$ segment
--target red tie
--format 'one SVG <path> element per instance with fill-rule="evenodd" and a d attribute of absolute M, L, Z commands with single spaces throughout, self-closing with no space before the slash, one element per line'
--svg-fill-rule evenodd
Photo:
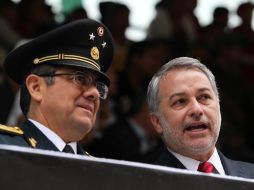
<path fill-rule="evenodd" d="M 198 171 L 206 173 L 212 173 L 214 171 L 214 167 L 213 164 L 212 164 L 209 162 L 202 162 L 204 163 L 200 163 L 198 169 Z"/>

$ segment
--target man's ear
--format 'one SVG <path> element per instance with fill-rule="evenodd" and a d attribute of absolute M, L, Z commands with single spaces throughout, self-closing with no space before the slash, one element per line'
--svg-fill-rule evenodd
<path fill-rule="evenodd" d="M 150 114 L 150 120 L 153 125 L 155 129 L 158 134 L 162 134 L 163 132 L 163 128 L 162 127 L 158 116 L 154 114 Z"/>
<path fill-rule="evenodd" d="M 31 96 L 31 98 L 35 100 L 36 101 L 41 101 L 42 97 L 43 82 L 41 77 L 38 76 L 33 74 L 30 74 L 26 79 L 26 85 L 29 92 Z"/>

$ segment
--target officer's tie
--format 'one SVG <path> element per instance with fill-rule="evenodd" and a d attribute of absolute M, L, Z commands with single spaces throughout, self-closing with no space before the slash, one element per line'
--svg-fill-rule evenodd
<path fill-rule="evenodd" d="M 209 162 L 202 162 L 204 163 L 200 163 L 198 169 L 198 171 L 206 173 L 212 173 L 213 172 L 215 168 L 214 168 L 213 164 L 212 164 Z"/>
<path fill-rule="evenodd" d="M 65 148 L 64 146 L 63 152 L 75 154 L 74 151 L 70 145 L 66 144 Z"/>

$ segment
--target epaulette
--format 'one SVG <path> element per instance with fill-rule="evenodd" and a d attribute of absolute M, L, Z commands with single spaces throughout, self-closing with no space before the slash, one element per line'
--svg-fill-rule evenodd
<path fill-rule="evenodd" d="M 20 136 L 24 136 L 24 139 L 28 142 L 31 147 L 36 148 L 37 142 L 34 138 L 30 137 L 28 137 L 24 134 L 23 130 L 16 126 L 7 126 L 0 124 L 0 133 L 4 133 L 14 135 Z"/>
<path fill-rule="evenodd" d="M 9 126 L 1 125 L 0 123 L 0 133 L 4 133 L 16 135 L 22 135 L 24 134 L 23 129 L 22 131 L 19 127 L 13 126 Z"/>

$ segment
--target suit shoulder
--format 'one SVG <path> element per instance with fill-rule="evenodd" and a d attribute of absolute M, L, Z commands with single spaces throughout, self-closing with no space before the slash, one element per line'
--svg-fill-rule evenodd
<path fill-rule="evenodd" d="M 222 160 L 223 166 L 226 171 L 227 174 L 228 172 L 228 175 L 241 177 L 248 178 L 254 178 L 254 164 L 252 163 L 245 162 L 241 161 L 233 160 L 226 157 L 221 153 L 220 152 L 220 156 Z"/>
<path fill-rule="evenodd" d="M 23 130 L 16 126 L 8 126 L 0 124 L 0 134 L 7 134 L 14 135 L 18 135 L 20 136 L 24 134 Z"/>
<path fill-rule="evenodd" d="M 254 164 L 252 163 L 241 161 L 232 160 L 235 164 L 245 168 L 250 169 L 253 171 L 254 169 Z"/>

